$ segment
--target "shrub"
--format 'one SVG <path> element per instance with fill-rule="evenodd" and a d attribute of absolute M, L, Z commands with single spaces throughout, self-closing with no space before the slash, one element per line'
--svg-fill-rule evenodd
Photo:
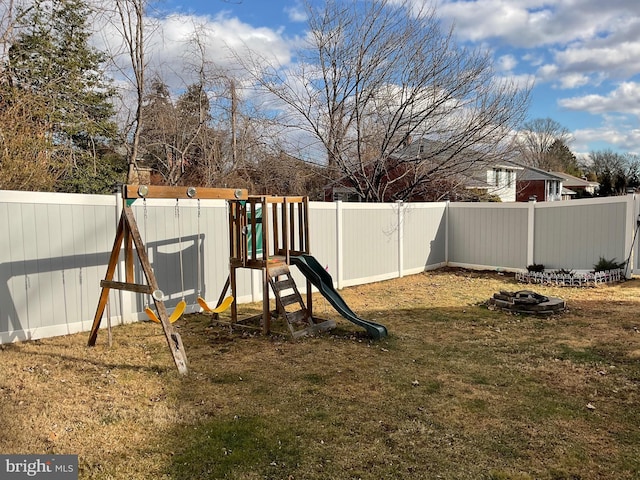
<path fill-rule="evenodd" d="M 545 267 L 544 266 L 543 264 L 533 264 L 527 266 L 527 270 L 530 272 L 544 272 Z"/>
<path fill-rule="evenodd" d="M 610 260 L 603 258 L 605 257 L 600 257 L 598 262 L 593 266 L 595 272 L 604 271 L 610 270 L 621 269 L 625 267 L 626 262 L 617 263 L 615 258 Z"/>
<path fill-rule="evenodd" d="M 552 273 L 556 274 L 561 275 L 566 275 L 571 276 L 575 275 L 575 271 L 573 270 L 561 268 L 561 269 L 556 270 Z"/>

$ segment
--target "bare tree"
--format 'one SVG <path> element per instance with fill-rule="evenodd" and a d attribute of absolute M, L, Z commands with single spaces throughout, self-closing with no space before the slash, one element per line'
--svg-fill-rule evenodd
<path fill-rule="evenodd" d="M 165 70 L 156 72 L 144 101 L 140 144 L 143 148 L 145 159 L 162 178 L 162 183 L 176 185 L 185 182 L 207 186 L 223 183 L 226 175 L 237 167 L 237 135 L 236 131 L 238 103 L 235 90 L 235 80 L 208 59 L 206 31 L 202 26 L 193 24 L 193 33 L 185 45 L 182 62 L 184 66 L 180 72 L 170 72 L 172 76 L 179 78 L 184 84 L 183 91 L 175 102 L 172 98 L 174 94 L 162 78 L 169 72 Z M 220 113 L 220 103 L 225 117 L 213 119 L 212 112 Z"/>
<path fill-rule="evenodd" d="M 115 31 L 117 36 L 122 42 L 119 47 L 109 53 L 113 67 L 131 86 L 132 92 L 127 90 L 123 92 L 122 104 L 124 108 L 122 134 L 123 144 L 127 149 L 128 175 L 127 183 L 136 183 L 138 175 L 137 168 L 137 161 L 140 156 L 140 133 L 142 129 L 142 111 L 145 94 L 147 65 L 145 52 L 148 35 L 147 30 L 150 26 L 150 20 L 146 15 L 150 0 L 108 0 L 103 2 L 102 11 L 105 15 L 106 21 Z M 106 41 L 106 45 L 114 45 L 113 41 Z"/>
<path fill-rule="evenodd" d="M 4 88 L 0 90 L 0 189 L 11 190 L 54 191 L 62 170 L 50 153 L 53 148 L 51 138 L 45 125 L 39 119 L 50 111 L 43 96 L 38 96 L 15 89 L 9 90 Z"/>
<path fill-rule="evenodd" d="M 0 54 L 0 60 L 3 61 L 6 57 L 13 35 L 13 31 L 15 23 L 15 0 L 8 0 L 7 4 L 3 7 L 0 7 L 0 43 L 2 46 L 2 50 Z"/>
<path fill-rule="evenodd" d="M 519 155 L 519 159 L 523 164 L 549 171 L 557 169 L 557 159 L 552 147 L 559 142 L 564 145 L 568 145 L 572 138 L 568 129 L 556 121 L 550 118 L 537 118 L 524 123 L 518 134 L 517 143 Z"/>
<path fill-rule="evenodd" d="M 620 153 L 607 149 L 605 150 L 590 151 L 589 156 L 590 163 L 584 167 L 595 174 L 600 185 L 599 192 L 599 196 L 623 195 L 627 192 L 627 188 L 637 189 L 640 184 L 640 156 L 629 153 Z"/>
<path fill-rule="evenodd" d="M 135 115 L 133 119 L 133 132 L 128 162 L 129 168 L 127 182 L 134 183 L 136 176 L 136 164 L 139 154 L 140 134 L 142 126 L 142 114 L 145 80 L 145 40 L 144 17 L 146 0 L 115 0 L 114 4 L 121 23 L 121 32 L 131 63 L 131 69 L 136 96 L 136 104 Z"/>
<path fill-rule="evenodd" d="M 336 177 L 345 176 L 364 200 L 373 201 L 414 198 L 433 181 L 457 174 L 504 154 L 504 147 L 510 133 L 520 122 L 528 104 L 529 90 L 494 75 L 489 55 L 481 51 L 463 49 L 455 43 L 452 31 L 443 31 L 435 10 L 415 9 L 412 1 L 370 0 L 329 0 L 318 8 L 308 1 L 307 8 L 310 32 L 307 45 L 295 56 L 299 63 L 287 70 L 270 59 L 254 56 L 243 64 L 255 77 L 261 87 L 278 98 L 287 114 L 284 122 L 292 128 L 304 130 L 318 141 L 326 156 L 326 162 Z M 416 136 L 434 140 L 432 147 L 411 158 L 399 154 Z"/>

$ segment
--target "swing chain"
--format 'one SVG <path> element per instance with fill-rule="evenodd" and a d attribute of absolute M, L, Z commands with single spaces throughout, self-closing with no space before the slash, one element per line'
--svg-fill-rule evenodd
<path fill-rule="evenodd" d="M 182 246 L 181 229 L 180 216 L 179 203 L 179 199 L 176 199 L 175 211 L 175 215 L 177 220 L 178 228 L 178 238 L 179 258 L 180 270 L 181 284 L 182 298 L 184 301 L 184 274 L 183 263 Z"/>
<path fill-rule="evenodd" d="M 144 242 L 147 246 L 148 245 L 149 239 L 148 240 L 147 225 L 148 216 L 147 205 L 147 201 L 146 197 L 143 197 L 143 222 L 144 238 Z M 145 309 L 149 307 L 149 305 L 148 296 L 145 296 Z"/>
<path fill-rule="evenodd" d="M 199 197 L 197 200 L 197 237 L 195 242 L 197 253 L 197 298 L 201 297 L 201 286 L 202 282 L 201 275 L 200 247 L 200 233 L 201 205 Z"/>

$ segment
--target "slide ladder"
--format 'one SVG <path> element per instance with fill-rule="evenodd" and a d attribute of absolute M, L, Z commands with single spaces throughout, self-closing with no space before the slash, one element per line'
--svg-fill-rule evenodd
<path fill-rule="evenodd" d="M 301 295 L 291 275 L 288 265 L 283 263 L 269 268 L 268 273 L 268 279 L 275 296 L 278 313 L 285 319 L 291 334 L 295 338 L 336 327 L 334 321 L 323 321 L 317 324 L 305 305 Z"/>

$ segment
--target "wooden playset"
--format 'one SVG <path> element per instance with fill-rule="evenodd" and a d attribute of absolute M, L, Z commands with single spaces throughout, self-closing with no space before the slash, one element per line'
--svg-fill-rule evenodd
<path fill-rule="evenodd" d="M 272 315 L 281 315 L 285 320 L 293 337 L 333 328 L 335 321 L 315 319 L 312 312 L 311 282 L 307 279 L 306 305 L 291 276 L 289 267 L 292 257 L 309 253 L 308 208 L 308 197 L 248 196 L 247 191 L 241 189 L 149 186 L 143 185 L 124 185 L 123 190 L 123 209 L 119 222 L 105 277 L 101 282 L 101 293 L 87 345 L 94 346 L 111 289 L 124 290 L 149 295 L 153 300 L 156 312 L 149 308 L 145 309 L 150 319 L 161 324 L 176 366 L 181 374 L 188 374 L 188 363 L 181 337 L 172 324 L 184 311 L 186 304 L 183 299 L 170 315 L 163 300 L 164 295 L 155 276 L 131 206 L 136 199 L 198 199 L 226 199 L 229 203 L 229 239 L 230 245 L 229 274 L 216 308 L 210 308 L 202 298 L 197 299 L 201 307 L 214 315 L 231 306 L 231 324 L 249 328 L 260 328 L 265 334 L 270 332 Z M 261 270 L 262 274 L 263 309 L 260 315 L 239 319 L 237 304 L 233 300 L 237 295 L 237 269 Z M 125 281 L 115 281 L 114 276 L 124 244 Z M 137 256 L 147 284 L 134 283 L 134 251 Z M 271 312 L 269 294 L 270 287 L 275 294 L 276 310 Z M 230 287 L 231 297 L 224 297 Z"/>
<path fill-rule="evenodd" d="M 335 321 L 318 319 L 313 314 L 312 287 L 310 280 L 306 279 L 306 305 L 292 277 L 289 268 L 292 258 L 309 252 L 308 198 L 300 196 L 252 196 L 245 200 L 229 199 L 229 240 L 230 244 L 229 277 L 220 297 L 219 303 L 230 286 L 232 296 L 237 297 L 237 269 L 261 270 L 263 299 L 262 314 L 240 319 L 235 301 L 231 306 L 231 320 L 233 325 L 250 327 L 257 324 L 265 334 L 270 333 L 272 316 L 281 316 L 286 323 L 292 336 L 297 337 L 329 329 L 335 326 Z M 271 311 L 269 293 L 270 288 L 274 293 L 276 309 Z"/>

